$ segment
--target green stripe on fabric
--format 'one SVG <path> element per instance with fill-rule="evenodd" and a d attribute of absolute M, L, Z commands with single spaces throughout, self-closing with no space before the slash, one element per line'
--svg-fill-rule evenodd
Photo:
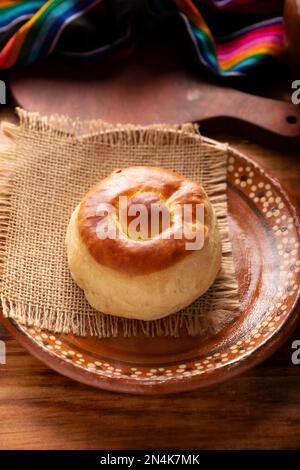
<path fill-rule="evenodd" d="M 33 47 L 37 47 L 37 55 L 39 49 L 35 43 L 35 39 L 39 32 L 43 27 L 49 16 L 53 10 L 63 3 L 70 3 L 63 0 L 53 0 L 49 5 L 40 15 L 35 21 L 29 31 L 26 38 L 19 56 L 18 62 L 23 63 L 27 62 L 26 58 L 27 59 Z"/>

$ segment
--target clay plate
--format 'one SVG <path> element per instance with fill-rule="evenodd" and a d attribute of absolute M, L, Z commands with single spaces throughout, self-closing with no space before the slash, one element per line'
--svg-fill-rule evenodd
<path fill-rule="evenodd" d="M 12 335 L 31 353 L 53 369 L 73 379 L 102 389 L 139 394 L 157 394 L 192 390 L 223 381 L 241 373 L 265 359 L 285 340 L 296 324 L 299 313 L 295 307 L 299 297 L 300 271 L 300 229 L 296 212 L 279 182 L 253 160 L 231 148 L 228 169 L 228 194 L 230 231 L 233 242 L 234 260 L 240 288 L 241 304 L 239 319 L 216 336 L 204 338 L 183 336 L 179 338 L 127 338 L 112 339 L 80 338 L 69 335 L 55 334 L 29 327 L 24 327 L 11 320 L 1 318 L 4 324 Z"/>

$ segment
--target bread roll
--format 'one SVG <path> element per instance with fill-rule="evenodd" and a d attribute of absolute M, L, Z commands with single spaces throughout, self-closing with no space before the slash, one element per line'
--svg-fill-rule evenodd
<path fill-rule="evenodd" d="M 134 319 L 152 320 L 164 317 L 185 307 L 207 291 L 214 281 L 220 269 L 221 261 L 221 243 L 216 216 L 204 190 L 201 186 L 173 172 L 158 167 L 133 167 L 125 169 L 118 169 L 90 190 L 73 212 L 68 226 L 66 240 L 69 269 L 74 280 L 84 291 L 87 300 L 93 308 L 107 314 Z M 204 216 L 202 222 L 198 216 L 197 206 L 202 207 Z"/>

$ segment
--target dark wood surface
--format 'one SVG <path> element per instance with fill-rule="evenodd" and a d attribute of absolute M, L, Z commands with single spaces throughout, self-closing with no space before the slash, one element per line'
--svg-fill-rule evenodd
<path fill-rule="evenodd" d="M 189 393 L 160 397 L 138 397 L 95 390 L 65 378 L 52 371 L 32 357 L 5 332 L 4 328 L 0 326 L 0 338 L 5 341 L 7 349 L 7 364 L 0 367 L 0 449 L 94 449 L 175 448 L 225 449 L 258 448 L 300 448 L 300 366 L 294 366 L 291 361 L 292 341 L 300 338 L 300 327 L 273 357 L 246 374 L 216 387 Z M 300 150 L 289 151 L 270 150 L 234 135 L 211 134 L 210 137 L 225 140 L 258 160 L 271 170 L 284 184 L 299 208 L 300 200 Z M 12 109 L 0 107 L 0 119 L 13 119 Z M 7 145 L 7 139 L 1 137 L 1 145 Z"/>

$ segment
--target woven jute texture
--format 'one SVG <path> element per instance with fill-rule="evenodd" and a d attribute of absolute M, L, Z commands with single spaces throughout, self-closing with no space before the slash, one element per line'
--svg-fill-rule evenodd
<path fill-rule="evenodd" d="M 3 130 L 12 137 L 14 144 L 10 150 L 1 154 L 0 235 L 1 281 L 1 300 L 4 315 L 21 323 L 47 329 L 56 332 L 72 333 L 80 336 L 93 335 L 100 337 L 143 335 L 147 336 L 162 335 L 177 336 L 185 331 L 192 335 L 218 331 L 234 319 L 238 312 L 238 287 L 235 275 L 227 222 L 227 200 L 226 191 L 227 145 L 204 142 L 194 125 L 141 127 L 135 126 L 114 126 L 98 121 L 81 122 L 55 116 L 43 118 L 38 115 L 19 110 L 20 126 L 4 125 Z M 66 229 L 72 212 L 89 188 L 115 169 L 136 165 L 147 165 L 163 167 L 177 172 L 203 185 L 216 211 L 222 238 L 223 255 L 221 272 L 210 290 L 185 310 L 162 319 L 148 322 L 123 319 L 103 314 L 92 309 L 86 300 L 82 291 L 73 281 L 68 270 L 65 243 Z"/>

